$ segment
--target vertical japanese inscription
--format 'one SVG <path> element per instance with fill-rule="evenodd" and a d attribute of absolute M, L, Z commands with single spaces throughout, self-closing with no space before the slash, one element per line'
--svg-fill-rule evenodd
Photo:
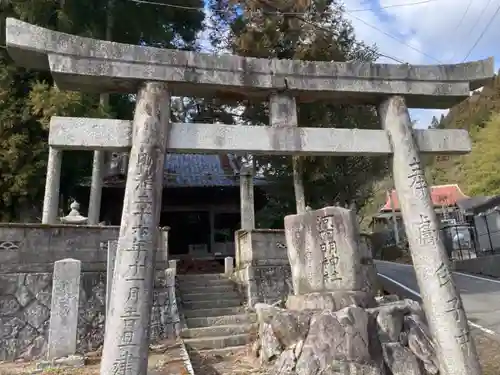
<path fill-rule="evenodd" d="M 409 165 L 411 171 L 407 178 L 410 180 L 410 187 L 414 189 L 416 195 L 419 199 L 423 199 L 427 186 L 424 173 L 420 165 L 420 161 L 414 157 Z"/>
<path fill-rule="evenodd" d="M 323 278 L 325 283 L 330 283 L 341 279 L 338 272 L 338 266 L 339 260 L 337 248 L 337 244 L 335 240 L 335 232 L 339 230 L 345 231 L 343 223 L 333 215 L 317 217 L 317 228 L 320 241 L 320 249 L 322 253 L 322 258 Z"/>
<path fill-rule="evenodd" d="M 436 275 L 438 278 L 440 287 L 448 286 L 453 288 L 456 296 L 446 302 L 446 308 L 445 313 L 452 315 L 459 328 L 459 332 L 455 336 L 462 349 L 470 350 L 470 346 L 468 344 L 470 341 L 470 332 L 468 328 L 468 324 L 463 306 L 460 297 L 459 297 L 452 279 L 452 275 L 447 266 L 443 263 L 436 269 Z"/>
<path fill-rule="evenodd" d="M 418 238 L 420 245 L 425 246 L 432 246 L 436 245 L 437 241 L 437 231 L 432 227 L 432 223 L 430 219 L 427 215 L 420 214 L 420 220 L 418 224 Z"/>
<path fill-rule="evenodd" d="M 124 211 L 122 217 L 116 262 L 116 267 L 110 306 L 110 319 L 107 324 L 101 367 L 101 373 L 117 375 L 147 375 L 147 356 L 150 333 L 150 322 L 152 293 L 153 289 L 154 255 L 161 202 L 162 177 L 161 173 L 168 133 L 169 109 L 169 98 L 166 85 L 162 83 L 149 82 L 142 85 L 137 97 L 133 128 L 133 140 L 124 201 Z"/>

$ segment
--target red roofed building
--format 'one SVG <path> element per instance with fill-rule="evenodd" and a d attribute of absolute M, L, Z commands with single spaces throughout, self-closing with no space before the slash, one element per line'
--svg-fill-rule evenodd
<path fill-rule="evenodd" d="M 431 198 L 433 203 L 436 208 L 449 207 L 456 206 L 457 202 L 464 199 L 468 199 L 469 197 L 463 193 L 457 184 L 450 184 L 448 185 L 438 185 L 430 187 L 431 193 Z M 380 210 L 380 212 L 385 212 L 392 211 L 391 200 L 395 211 L 400 211 L 399 201 L 397 195 L 396 190 L 391 190 L 391 197 L 388 196 L 385 204 Z"/>
<path fill-rule="evenodd" d="M 438 185 L 430 187 L 431 197 L 437 216 L 441 221 L 448 220 L 463 221 L 463 214 L 457 204 L 457 202 L 469 199 L 469 197 L 463 193 L 457 184 L 450 184 L 448 185 Z M 373 216 L 371 224 L 372 230 L 376 232 L 389 229 L 393 229 L 393 211 L 398 223 L 398 231 L 404 232 L 404 227 L 400 211 L 400 206 L 398 196 L 396 190 L 391 190 L 390 196 L 388 192 L 385 204 L 380 208 L 379 213 Z"/>

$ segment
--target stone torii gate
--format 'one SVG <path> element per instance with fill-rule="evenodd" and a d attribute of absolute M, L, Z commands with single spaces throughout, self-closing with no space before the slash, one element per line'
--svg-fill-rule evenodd
<path fill-rule="evenodd" d="M 412 130 L 407 107 L 430 108 L 447 108 L 469 96 L 470 90 L 480 87 L 493 75 L 493 59 L 457 65 L 423 66 L 352 63 L 313 62 L 248 58 L 233 56 L 213 56 L 196 53 L 122 44 L 80 37 L 52 31 L 13 19 L 7 19 L 6 41 L 10 55 L 22 67 L 51 71 L 58 88 L 100 93 L 107 92 L 138 93 L 134 121 L 53 117 L 51 123 L 49 144 L 50 149 L 44 217 L 53 217 L 58 183 L 62 148 L 96 150 L 110 147 L 119 150 L 131 150 L 116 263 L 116 269 L 100 374 L 146 374 L 154 253 L 161 197 L 163 162 L 166 150 L 177 152 L 221 152 L 302 155 L 369 155 L 392 154 L 394 178 L 425 310 L 433 336 L 439 348 L 442 375 L 480 375 L 480 369 L 459 294 L 451 277 L 448 258 L 438 234 L 439 229 L 420 161 L 420 153 L 447 154 L 470 152 L 468 133 L 462 130 Z M 227 96 L 271 101 L 270 127 L 209 124 L 170 124 L 170 95 Z M 345 103 L 378 105 L 382 130 L 296 128 L 296 103 L 324 99 Z"/>

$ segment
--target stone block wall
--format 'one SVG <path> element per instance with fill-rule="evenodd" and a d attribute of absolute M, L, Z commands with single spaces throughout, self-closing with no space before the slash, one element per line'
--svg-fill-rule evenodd
<path fill-rule="evenodd" d="M 106 272 L 108 240 L 118 240 L 119 232 L 119 226 L 98 226 L 55 224 L 48 225 L 44 224 L 0 223 L 0 273 L 37 273 L 52 272 L 54 262 L 62 259 L 71 258 L 82 261 L 82 270 L 88 272 Z M 166 255 L 167 248 L 162 245 L 156 256 L 156 263 L 157 269 L 167 269 Z M 168 229 L 162 231 L 162 239 L 167 239 Z"/>
<path fill-rule="evenodd" d="M 0 361 L 11 361 L 18 358 L 31 359 L 38 358 L 46 354 L 51 303 L 52 279 L 52 273 L 12 273 L 10 274 L 0 274 Z M 99 272 L 83 272 L 81 276 L 77 348 L 78 352 L 82 353 L 96 350 L 104 343 L 105 309 L 105 286 L 106 280 L 105 273 Z M 179 321 L 176 302 L 170 300 L 175 297 L 175 293 L 169 292 L 164 272 L 156 272 L 154 297 L 151 320 L 151 341 L 174 337 L 178 328 Z"/>
<path fill-rule="evenodd" d="M 291 281 L 291 271 L 287 254 L 284 230 L 256 229 L 250 231 L 239 230 L 235 233 L 236 253 L 236 266 L 232 278 L 237 284 L 242 295 L 243 294 L 248 302 L 249 306 L 253 307 L 257 303 L 267 303 L 271 304 L 285 298 L 290 294 L 293 294 L 293 289 Z"/>
<path fill-rule="evenodd" d="M 81 260 L 83 271 L 106 271 L 107 245 L 109 240 L 117 240 L 119 233 L 119 226 L 113 226 L 54 225 L 11 223 L 0 223 L 0 273 L 52 272 L 54 261 L 69 258 Z"/>

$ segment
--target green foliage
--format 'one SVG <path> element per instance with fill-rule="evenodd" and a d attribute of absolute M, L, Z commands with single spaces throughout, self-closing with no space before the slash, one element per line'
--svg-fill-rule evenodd
<path fill-rule="evenodd" d="M 48 150 L 47 145 L 49 118 L 54 115 L 69 116 L 131 118 L 133 105 L 128 95 L 111 95 L 109 108 L 99 108 L 99 96 L 70 92 L 62 92 L 54 88 L 51 76 L 45 72 L 35 72 L 15 67 L 4 49 L 0 48 L 0 176 L 0 220 L 17 220 L 24 208 L 40 207 L 42 202 Z M 78 35 L 103 39 L 110 31 L 113 41 L 136 44 L 140 43 L 169 48 L 196 49 L 196 37 L 203 28 L 204 12 L 118 0 L 67 0 L 63 1 L 45 0 L 6 0 L 0 2 L 0 45 L 5 45 L 5 18 L 14 17 L 41 26 Z M 76 184 L 89 175 L 92 156 L 91 152 L 64 152 L 61 179 L 61 194 L 67 198 Z M 158 2 L 202 8 L 203 0 L 162 0 Z"/>
<path fill-rule="evenodd" d="M 500 127 L 498 116 L 500 112 L 500 79 L 497 75 L 480 92 L 476 92 L 470 97 L 452 108 L 446 116 L 442 116 L 438 124 L 437 128 L 461 128 L 469 131 L 473 144 L 471 154 L 464 156 L 442 156 L 429 159 L 426 174 L 432 184 L 448 184 L 455 183 L 459 185 L 467 195 L 492 195 L 500 193 L 495 183 L 499 177 L 495 162 L 497 157 L 495 151 L 498 147 L 493 144 L 498 138 Z"/>
<path fill-rule="evenodd" d="M 466 186 L 467 193 L 474 195 L 496 195 L 500 194 L 500 173 L 497 166 L 500 165 L 500 149 L 497 142 L 500 138 L 500 113 L 496 113 L 489 121 L 484 124 L 484 128 L 475 136 L 472 152 L 464 158 L 463 171 L 464 182 Z"/>
<path fill-rule="evenodd" d="M 213 22 L 216 26 L 209 36 L 217 46 L 225 48 L 236 54 L 255 57 L 323 61 L 344 61 L 351 60 L 370 61 L 376 57 L 376 52 L 356 40 L 352 27 L 343 16 L 343 9 L 340 2 L 323 0 L 289 2 L 285 1 L 249 0 L 244 2 L 231 0 L 211 0 L 210 5 L 214 11 Z M 307 204 L 314 208 L 327 205 L 353 203 L 360 209 L 373 194 L 372 181 L 386 173 L 386 157 L 306 157 L 301 159 Z M 282 227 L 284 215 L 295 212 L 291 157 L 262 157 L 258 156 L 257 165 L 264 169 L 267 178 L 274 183 L 268 190 L 269 202 L 260 215 L 259 224 L 264 227 Z M 299 126 L 354 128 L 380 128 L 375 109 L 367 106 L 342 105 L 326 102 L 298 103 Z M 241 118 L 248 123 L 268 125 L 268 103 L 240 102 L 245 109 Z M 288 14 L 292 12 L 301 13 L 300 17 Z"/>

